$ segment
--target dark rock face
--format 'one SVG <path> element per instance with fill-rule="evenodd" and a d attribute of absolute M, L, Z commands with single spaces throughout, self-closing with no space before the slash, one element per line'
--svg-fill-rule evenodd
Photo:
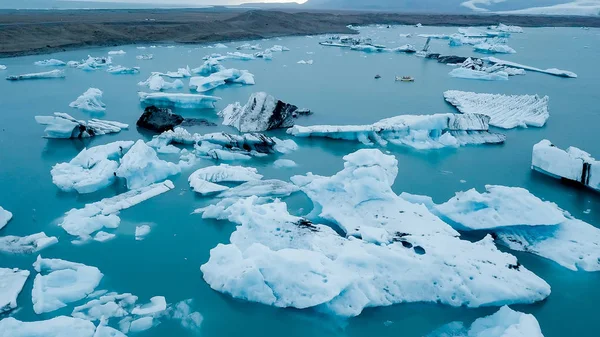
<path fill-rule="evenodd" d="M 311 111 L 306 109 L 300 109 L 296 106 L 291 104 L 286 103 L 278 99 L 275 108 L 270 117 L 268 122 L 268 126 L 267 130 L 270 130 L 278 128 L 288 128 L 294 126 L 295 122 L 294 120 L 300 116 L 306 116 L 311 114 Z"/>
<path fill-rule="evenodd" d="M 179 115 L 172 113 L 170 109 L 166 108 L 159 108 L 155 106 L 148 106 L 137 122 L 137 126 L 143 128 L 160 133 L 170 130 L 179 125 L 186 126 L 202 125 L 209 126 L 215 126 L 215 124 L 203 119 L 193 119 L 195 118 L 186 119 Z"/>

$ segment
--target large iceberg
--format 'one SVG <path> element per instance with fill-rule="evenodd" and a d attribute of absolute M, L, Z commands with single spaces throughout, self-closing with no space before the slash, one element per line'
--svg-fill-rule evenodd
<path fill-rule="evenodd" d="M 554 68 L 546 69 L 542 69 L 529 66 L 509 61 L 502 60 L 494 57 L 488 57 L 484 59 L 493 64 L 514 68 L 543 73 L 561 77 L 576 78 L 578 74 L 568 71 Z"/>
<path fill-rule="evenodd" d="M 451 77 L 467 79 L 483 80 L 492 81 L 504 80 L 508 80 L 508 73 L 503 71 L 496 72 L 490 73 L 484 71 L 476 70 L 460 67 L 452 70 L 449 74 Z"/>
<path fill-rule="evenodd" d="M 21 254 L 37 252 L 58 242 L 57 237 L 48 237 L 45 233 L 41 232 L 41 233 L 34 234 L 23 237 L 15 236 L 6 236 L 0 237 L 0 252 L 17 254 Z"/>
<path fill-rule="evenodd" d="M 82 150 L 77 156 L 67 163 L 60 163 L 54 166 L 51 171 L 52 179 L 53 183 L 66 192 L 76 191 L 79 193 L 92 193 L 113 184 L 116 178 L 115 173 L 119 166 L 118 160 L 131 148 L 134 143 L 133 141 L 119 141 Z"/>
<path fill-rule="evenodd" d="M 33 266 L 38 273 L 35 277 L 32 292 L 33 307 L 36 314 L 40 314 L 53 311 L 64 307 L 69 303 L 80 300 L 92 293 L 99 284 L 103 276 L 98 268 L 58 259 L 45 259 L 39 256 Z"/>
<path fill-rule="evenodd" d="M 27 322 L 23 322 L 11 317 L 0 320 L 0 337 L 62 337 L 66 336 L 87 337 L 121 337 L 121 335 L 96 335 L 96 327 L 90 321 L 64 316 L 54 317 L 54 318 L 42 321 Z"/>
<path fill-rule="evenodd" d="M 202 76 L 208 76 L 214 73 L 220 72 L 226 70 L 226 69 L 217 59 L 211 58 L 207 60 L 206 60 L 202 66 L 197 68 L 192 69 L 191 72 Z"/>
<path fill-rule="evenodd" d="M 254 75 L 246 70 L 230 69 L 226 69 L 211 74 L 206 77 L 201 77 L 199 76 L 191 78 L 189 84 L 190 89 L 200 93 L 212 90 L 228 83 L 237 83 L 247 85 L 255 85 Z"/>
<path fill-rule="evenodd" d="M 216 184 L 222 182 L 245 182 L 253 180 L 260 180 L 263 176 L 257 173 L 256 168 L 237 166 L 232 166 L 225 164 L 220 164 L 222 165 L 202 168 L 192 173 L 188 179 L 191 188 L 196 192 L 202 195 L 205 195 L 220 192 L 228 189 L 228 187 Z"/>
<path fill-rule="evenodd" d="M 79 109 L 80 110 L 88 112 L 103 112 L 106 110 L 105 105 L 101 100 L 104 93 L 99 89 L 95 88 L 90 88 L 80 96 L 74 101 L 69 104 L 70 107 Z"/>
<path fill-rule="evenodd" d="M 36 73 L 25 74 L 21 75 L 13 75 L 6 77 L 7 80 L 14 81 L 23 80 L 40 79 L 63 78 L 65 77 L 65 74 L 63 70 L 52 70 L 52 71 Z"/>
<path fill-rule="evenodd" d="M 184 87 L 184 83 L 181 80 L 177 79 L 172 82 L 165 81 L 161 75 L 157 73 L 152 73 L 148 79 L 144 81 L 141 81 L 137 84 L 140 86 L 145 86 L 154 91 L 169 90 L 176 89 L 180 89 Z"/>
<path fill-rule="evenodd" d="M 16 269 L 4 268 L 0 268 L 0 314 L 13 310 L 17 307 L 17 298 L 21 291 L 30 273 L 29 271 Z M 0 319 L 0 336 L 2 336 L 2 322 Z"/>
<path fill-rule="evenodd" d="M 45 59 L 47 60 L 43 60 L 34 62 L 35 65 L 40 66 L 66 66 L 66 63 L 63 61 L 56 59 Z"/>
<path fill-rule="evenodd" d="M 299 109 L 295 106 L 276 99 L 272 96 L 264 92 L 252 93 L 247 103 L 242 107 L 239 102 L 229 105 L 223 110 L 218 113 L 219 116 L 224 118 L 223 125 L 227 125 L 232 126 L 242 132 L 260 132 L 278 128 L 287 128 L 293 126 L 297 117 L 303 115 L 308 115 L 311 111 Z"/>
<path fill-rule="evenodd" d="M 148 186 L 157 182 L 164 180 L 170 176 L 180 173 L 181 169 L 178 165 L 159 159 L 155 150 L 150 147 L 142 140 L 138 140 L 123 157 L 119 166 L 115 173 L 117 177 L 126 179 L 128 189 L 137 189 Z"/>
<path fill-rule="evenodd" d="M 452 90 L 444 92 L 444 97 L 446 101 L 454 106 L 463 114 L 471 114 L 475 113 L 490 116 L 490 125 L 507 129 L 518 127 L 525 127 L 530 126 L 543 127 L 549 117 L 548 106 L 549 96 L 540 97 L 536 95 L 512 95 L 490 94 L 467 92 Z"/>
<path fill-rule="evenodd" d="M 474 45 L 474 50 L 477 52 L 492 54 L 498 53 L 505 54 L 513 54 L 517 52 L 512 48 L 505 44 L 497 43 L 482 42 L 478 44 Z"/>
<path fill-rule="evenodd" d="M 2 229 L 12 218 L 13 214 L 9 211 L 0 206 L 0 229 Z"/>
<path fill-rule="evenodd" d="M 107 68 L 107 72 L 112 74 L 119 75 L 138 74 L 140 71 L 140 67 L 132 67 L 130 68 L 118 65 L 119 66 L 110 66 Z"/>
<path fill-rule="evenodd" d="M 554 145 L 548 140 L 543 140 L 533 146 L 532 163 L 532 169 L 537 171 L 559 179 L 564 179 L 576 182 L 589 187 L 600 192 L 600 161 L 596 160 L 588 153 L 575 147 L 569 147 L 566 151 L 560 149 Z"/>
<path fill-rule="evenodd" d="M 118 122 L 96 119 L 92 119 L 87 121 L 77 120 L 71 116 L 65 113 L 60 113 L 56 112 L 53 116 L 35 116 L 35 119 L 38 124 L 46 125 L 45 132 L 45 138 L 59 138 L 63 139 L 74 138 L 85 138 L 119 132 L 123 129 L 127 129 L 129 125 Z"/>
<path fill-rule="evenodd" d="M 132 207 L 144 201 L 174 189 L 174 184 L 168 180 L 166 181 L 123 193 L 110 198 L 106 198 L 94 203 L 86 204 L 84 208 L 78 209 L 72 209 L 67 212 L 59 225 L 68 233 L 74 236 L 78 236 L 81 241 L 89 240 L 92 234 L 105 228 L 117 228 L 120 223 L 120 219 L 117 215 L 119 211 Z"/>
<path fill-rule="evenodd" d="M 151 93 L 139 92 L 138 94 L 141 102 L 145 104 L 174 108 L 193 109 L 214 108 L 217 101 L 222 99 L 219 97 L 196 94 L 170 93 Z"/>
<path fill-rule="evenodd" d="M 457 232 L 432 214 L 423 206 L 406 202 L 392 192 L 391 187 L 397 173 L 397 160 L 376 150 L 362 150 L 347 156 L 344 170 L 332 177 L 308 176 L 292 178 L 315 203 L 315 213 L 346 231 L 346 238 L 327 226 L 315 224 L 306 219 L 290 215 L 284 202 L 255 197 L 236 200 L 227 199 L 206 209 L 202 217 L 229 220 L 239 225 L 231 236 L 229 244 L 221 244 L 211 250 L 209 261 L 201 267 L 206 282 L 214 289 L 240 299 L 281 307 L 310 308 L 345 316 L 356 316 L 366 307 L 386 306 L 406 302 L 435 302 L 449 305 L 474 307 L 515 303 L 529 303 L 544 299 L 550 292 L 549 285 L 519 264 L 514 256 L 498 251 L 489 236 L 475 243 L 459 239 Z"/>
<path fill-rule="evenodd" d="M 395 145 L 404 145 L 419 149 L 433 149 L 447 147 L 456 147 L 469 144 L 502 143 L 505 139 L 504 135 L 489 132 L 489 117 L 481 114 L 468 114 L 464 115 L 450 114 L 437 114 L 433 115 L 403 115 L 385 119 L 370 125 L 356 125 L 336 126 L 326 125 L 305 127 L 296 125 L 288 130 L 289 134 L 299 137 L 323 137 L 359 141 L 365 144 L 376 144 L 385 145 L 389 142 Z"/>

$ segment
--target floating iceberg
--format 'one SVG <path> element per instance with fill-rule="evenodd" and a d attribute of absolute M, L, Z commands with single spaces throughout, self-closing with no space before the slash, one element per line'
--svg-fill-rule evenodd
<path fill-rule="evenodd" d="M 570 147 L 565 151 L 560 149 L 554 145 L 548 140 L 543 140 L 533 146 L 532 165 L 532 169 L 558 179 L 564 179 L 579 183 L 600 192 L 600 161 L 596 160 L 588 153 L 575 147 Z"/>
<path fill-rule="evenodd" d="M 226 45 L 221 43 L 216 43 L 218 44 L 213 45 L 213 48 L 220 49 L 225 49 L 230 48 Z"/>
<path fill-rule="evenodd" d="M 149 225 L 142 225 L 140 226 L 136 226 L 135 233 L 135 240 L 140 241 L 144 239 L 146 235 L 147 235 L 150 233 L 151 229 Z"/>
<path fill-rule="evenodd" d="M 289 168 L 296 167 L 297 165 L 294 161 L 287 159 L 277 159 L 273 164 L 274 167 L 277 168 Z"/>
<path fill-rule="evenodd" d="M 213 58 L 206 60 L 203 65 L 197 68 L 191 70 L 192 73 L 197 74 L 203 76 L 208 76 L 214 73 L 220 72 L 226 70 L 226 68 L 216 59 L 211 59 Z"/>
<path fill-rule="evenodd" d="M 29 271 L 16 269 L 0 268 L 0 314 L 13 310 L 17 307 L 17 298 L 21 291 L 30 273 Z M 3 320 L 0 320 L 0 333 L 7 330 L 2 330 Z"/>
<path fill-rule="evenodd" d="M 108 55 L 125 55 L 126 53 L 126 52 L 122 50 L 119 50 L 115 51 L 110 51 L 109 50 Z"/>
<path fill-rule="evenodd" d="M 114 234 L 108 233 L 103 231 L 99 231 L 94 235 L 93 240 L 99 242 L 105 242 L 110 240 L 116 237 L 116 235 Z"/>
<path fill-rule="evenodd" d="M 238 50 L 260 50 L 261 48 L 259 44 L 252 45 L 248 43 L 245 43 L 235 48 Z"/>
<path fill-rule="evenodd" d="M 5 70 L 8 68 L 4 65 L 0 65 L 0 70 Z"/>
<path fill-rule="evenodd" d="M 88 55 L 88 59 L 84 60 L 80 62 L 75 61 L 71 61 L 67 63 L 68 66 L 80 69 L 87 71 L 92 71 L 97 70 L 101 68 L 106 67 L 112 64 L 112 57 L 93 57 Z"/>
<path fill-rule="evenodd" d="M 245 61 L 249 60 L 253 60 L 255 58 L 254 56 L 250 54 L 246 54 L 238 52 L 228 52 L 227 54 L 227 58 L 241 60 Z"/>
<path fill-rule="evenodd" d="M 513 62 L 503 60 L 493 57 L 488 57 L 484 59 L 491 63 L 498 65 L 514 68 L 537 72 L 548 74 L 561 77 L 573 78 L 577 78 L 577 74 L 569 71 L 554 68 L 546 69 L 545 70 Z"/>
<path fill-rule="evenodd" d="M 150 147 L 142 140 L 138 140 L 123 157 L 119 166 L 115 173 L 117 177 L 126 179 L 128 189 L 137 189 L 148 186 L 157 182 L 164 180 L 170 176 L 180 173 L 181 169 L 176 164 L 164 161 L 159 159 L 154 149 Z"/>
<path fill-rule="evenodd" d="M 34 62 L 34 65 L 41 66 L 66 66 L 66 63 L 63 61 L 56 59 L 45 59 L 47 60 L 38 61 Z"/>
<path fill-rule="evenodd" d="M 155 74 L 162 76 L 165 76 L 171 78 L 184 78 L 191 77 L 192 75 L 192 69 L 191 71 L 188 65 L 186 68 L 179 68 L 176 72 L 170 71 L 166 73 L 156 72 L 151 73 L 154 75 Z"/>
<path fill-rule="evenodd" d="M 75 119 L 71 116 L 65 113 L 60 113 L 56 112 L 53 116 L 35 116 L 35 119 L 38 124 L 47 125 L 45 129 L 45 138 L 59 138 L 63 139 L 74 138 L 85 138 L 119 132 L 123 129 L 127 129 L 129 125 L 117 122 L 96 119 L 92 119 L 87 122 Z"/>
<path fill-rule="evenodd" d="M 301 60 L 296 63 L 298 64 L 302 64 L 311 65 L 315 62 L 312 60 Z"/>
<path fill-rule="evenodd" d="M 197 155 L 208 157 L 218 160 L 241 160 L 250 159 L 250 156 L 262 156 L 273 153 L 287 153 L 296 149 L 297 145 L 292 140 L 281 140 L 275 137 L 268 137 L 259 133 L 247 133 L 238 135 L 223 133 L 211 133 L 213 134 L 198 135 L 195 137 L 199 145 L 194 149 Z"/>
<path fill-rule="evenodd" d="M 359 45 L 352 45 L 350 48 L 351 50 L 367 52 L 368 53 L 381 52 L 388 51 L 385 47 L 370 45 L 357 44 Z"/>
<path fill-rule="evenodd" d="M 110 66 L 107 68 L 107 72 L 112 74 L 119 75 L 124 74 L 122 75 L 131 74 L 138 74 L 140 71 L 140 67 L 133 67 L 129 68 L 118 65 L 119 66 Z"/>
<path fill-rule="evenodd" d="M 417 51 L 415 47 L 409 44 L 406 44 L 399 47 L 393 49 L 390 51 L 397 52 L 410 53 L 414 53 Z"/>
<path fill-rule="evenodd" d="M 473 307 L 514 303 L 529 303 L 544 299 L 551 292 L 548 284 L 518 264 L 514 256 L 498 251 L 489 236 L 480 242 L 474 243 L 457 238 L 458 233 L 427 211 L 426 207 L 405 202 L 390 190 L 397 172 L 397 160 L 376 150 L 362 150 L 346 157 L 345 169 L 333 177 L 300 176 L 294 179 L 314 202 L 320 216 L 349 231 L 345 238 L 327 226 L 314 224 L 306 219 L 290 215 L 286 204 L 278 200 L 268 203 L 266 199 L 255 196 L 235 201 L 222 200 L 220 209 L 214 205 L 204 212 L 203 217 L 229 220 L 239 225 L 231 236 L 229 244 L 221 244 L 211 250 L 209 261 L 201 267 L 205 281 L 214 289 L 240 299 L 281 307 L 311 308 L 344 316 L 357 316 L 366 307 L 386 306 L 406 302 L 436 302 L 449 305 Z M 378 244 L 363 240 L 358 233 L 383 232 L 386 240 Z"/>
<path fill-rule="evenodd" d="M 140 102 L 150 105 L 155 105 L 161 107 L 189 109 L 193 109 L 214 108 L 217 101 L 222 99 L 219 97 L 196 94 L 170 93 L 153 93 L 137 92 L 140 98 Z"/>
<path fill-rule="evenodd" d="M 444 34 L 419 34 L 418 37 L 424 38 L 441 39 L 450 39 L 450 35 Z"/>
<path fill-rule="evenodd" d="M 229 105 L 223 110 L 218 113 L 219 116 L 224 118 L 223 125 L 227 125 L 232 126 L 242 132 L 260 132 L 280 128 L 287 128 L 293 126 L 297 117 L 303 115 L 308 115 L 311 111 L 298 109 L 298 107 L 276 99 L 272 96 L 264 92 L 258 92 L 251 95 L 247 103 L 242 107 L 239 102 Z"/>
<path fill-rule="evenodd" d="M 454 34 L 450 36 L 449 40 L 449 45 L 452 46 L 474 45 L 476 45 L 485 42 L 485 38 L 477 38 L 467 37 L 463 35 L 459 34 Z"/>
<path fill-rule="evenodd" d="M 103 276 L 99 269 L 81 264 L 58 259 L 45 259 L 39 256 L 33 266 L 38 273 L 34 280 L 32 295 L 33 307 L 36 314 L 40 314 L 57 310 L 64 307 L 69 303 L 77 301 L 84 298 L 95 290 Z"/>
<path fill-rule="evenodd" d="M 474 50 L 477 52 L 492 54 L 498 53 L 507 54 L 513 54 L 517 52 L 512 48 L 505 44 L 497 44 L 485 42 L 474 45 Z"/>
<path fill-rule="evenodd" d="M 174 185 L 170 180 L 166 181 L 123 193 L 110 198 L 106 198 L 91 204 L 86 204 L 85 208 L 77 209 L 72 209 L 66 213 L 60 225 L 69 235 L 78 236 L 82 242 L 89 239 L 91 234 L 104 228 L 118 228 L 121 219 L 116 215 L 120 211 L 132 207 L 144 201 L 159 195 L 173 189 Z"/>
<path fill-rule="evenodd" d="M 41 79 L 63 78 L 66 76 L 65 75 L 63 70 L 52 70 L 52 71 L 36 73 L 27 74 L 19 75 L 13 75 L 6 77 L 7 80 L 14 81 L 22 80 Z"/>
<path fill-rule="evenodd" d="M 220 193 L 218 196 L 222 198 L 239 198 L 255 196 L 259 197 L 263 197 L 267 196 L 272 197 L 285 197 L 299 191 L 299 188 L 294 185 L 284 181 L 274 179 L 270 180 L 252 180 L 235 187 L 229 189 Z"/>
<path fill-rule="evenodd" d="M 69 104 L 70 107 L 75 108 L 87 112 L 103 112 L 107 109 L 105 107 L 106 105 L 101 101 L 103 93 L 100 89 L 94 88 L 90 88 L 80 96 L 74 101 Z"/>
<path fill-rule="evenodd" d="M 13 236 L 6 236 L 0 237 L 0 252 L 18 254 L 25 254 L 37 252 L 52 245 L 57 243 L 58 239 L 55 237 L 48 237 L 44 232 L 38 233 L 23 237 Z M 0 312 L 2 311 L 0 302 Z"/>
<path fill-rule="evenodd" d="M 165 81 L 162 76 L 158 73 L 153 73 L 146 81 L 141 81 L 137 84 L 140 86 L 145 86 L 154 91 L 169 90 L 180 89 L 184 87 L 184 83 L 181 80 L 177 79 L 172 82 Z"/>
<path fill-rule="evenodd" d="M 245 182 L 255 180 L 260 180 L 263 176 L 257 173 L 257 170 L 254 168 L 238 166 L 231 166 L 226 164 L 222 164 L 218 166 L 212 166 L 200 169 L 191 174 L 188 180 L 192 189 L 199 194 L 204 195 L 220 192 L 228 189 L 228 187 L 216 184 L 222 182 Z"/>
<path fill-rule="evenodd" d="M 179 125 L 216 125 L 203 119 L 189 118 L 185 118 L 180 115 L 174 113 L 168 108 L 159 108 L 152 105 L 146 107 L 143 114 L 141 115 L 136 124 L 139 127 L 158 132 L 163 132 L 172 130 Z M 161 146 L 152 146 L 158 148 Z M 181 130 L 188 132 L 182 129 Z"/>
<path fill-rule="evenodd" d="M 0 229 L 2 229 L 12 218 L 13 214 L 0 206 Z"/>
<path fill-rule="evenodd" d="M 150 299 L 150 303 L 142 306 L 138 306 L 132 310 L 132 314 L 144 316 L 149 315 L 154 315 L 164 311 L 167 309 L 167 305 L 165 297 L 161 296 L 155 296 Z"/>
<path fill-rule="evenodd" d="M 95 333 L 97 328 L 90 321 L 64 316 L 60 316 L 51 319 L 42 321 L 26 322 L 19 321 L 14 318 L 10 317 L 0 320 L 0 336 L 5 337 L 61 337 L 66 336 L 89 337 L 120 337 L 119 335 L 113 336 L 99 336 Z"/>
<path fill-rule="evenodd" d="M 141 60 L 152 60 L 153 58 L 153 54 L 141 54 L 143 55 L 138 55 L 137 54 L 136 59 Z"/>
<path fill-rule="evenodd" d="M 502 143 L 505 139 L 504 135 L 489 132 L 489 117 L 484 115 L 476 114 L 459 115 L 453 114 L 437 114 L 433 115 L 403 115 L 385 119 L 370 125 L 357 125 L 335 126 L 326 125 L 305 127 L 296 125 L 288 130 L 288 134 L 300 137 L 323 137 L 357 141 L 369 145 L 375 143 L 385 146 L 389 142 L 395 145 L 404 145 L 419 149 L 433 149 L 447 147 L 457 147 L 462 145 L 491 143 L 492 144 Z"/>
<path fill-rule="evenodd" d="M 495 25 L 488 27 L 489 29 L 501 32 L 514 33 L 524 33 L 523 28 L 519 26 L 507 25 L 500 23 L 497 25 Z"/>
<path fill-rule="evenodd" d="M 114 317 L 118 318 L 128 316 L 134 308 L 135 302 L 137 301 L 138 297 L 128 293 L 125 294 L 109 293 L 80 306 L 75 307 L 71 315 L 74 317 L 91 321 L 100 321 L 103 317 L 107 320 Z"/>
<path fill-rule="evenodd" d="M 451 90 L 444 93 L 444 97 L 446 101 L 456 107 L 461 113 L 466 114 L 479 113 L 490 117 L 490 125 L 508 129 L 519 127 L 525 127 L 530 126 L 543 127 L 549 117 L 548 106 L 549 96 L 540 97 L 536 95 L 512 95 L 486 94 Z"/>
<path fill-rule="evenodd" d="M 452 77 L 467 79 L 483 80 L 492 81 L 504 80 L 508 80 L 508 73 L 502 71 L 491 73 L 459 67 L 451 71 L 449 74 Z"/>
<path fill-rule="evenodd" d="M 116 178 L 115 173 L 119 165 L 118 161 L 133 145 L 134 141 L 119 141 L 82 150 L 77 156 L 67 163 L 60 163 L 54 166 L 51 171 L 52 179 L 53 183 L 63 191 L 68 192 L 76 191 L 81 194 L 94 192 L 104 188 L 113 184 Z"/>
<path fill-rule="evenodd" d="M 477 28 L 473 27 L 469 27 L 467 28 L 458 28 L 459 33 L 467 37 L 497 37 L 502 35 L 501 33 L 489 30 L 487 31 Z"/>
<path fill-rule="evenodd" d="M 190 89 L 202 93 L 211 90 L 228 83 L 238 83 L 246 85 L 255 85 L 254 75 L 246 70 L 226 69 L 213 73 L 206 77 L 191 77 L 189 84 Z"/>

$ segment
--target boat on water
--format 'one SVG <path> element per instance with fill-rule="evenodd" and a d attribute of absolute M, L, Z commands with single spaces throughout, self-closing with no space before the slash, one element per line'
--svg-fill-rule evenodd
<path fill-rule="evenodd" d="M 413 77 L 409 76 L 405 76 L 399 77 L 401 76 L 396 76 L 396 81 L 407 82 L 413 82 L 415 81 Z"/>

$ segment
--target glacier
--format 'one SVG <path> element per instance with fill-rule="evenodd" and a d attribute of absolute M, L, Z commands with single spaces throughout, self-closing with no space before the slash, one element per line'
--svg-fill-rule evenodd
<path fill-rule="evenodd" d="M 7 223 L 12 219 L 13 215 L 10 211 L 6 210 L 1 206 L 0 207 L 0 229 L 1 229 L 6 226 Z"/>
<path fill-rule="evenodd" d="M 217 101 L 222 99 L 219 97 L 196 94 L 170 93 L 152 93 L 138 92 L 140 102 L 150 105 L 155 105 L 161 107 L 189 109 L 195 109 L 214 108 Z"/>
<path fill-rule="evenodd" d="M 180 89 L 184 87 L 184 83 L 181 80 L 177 79 L 172 82 L 165 81 L 162 76 L 158 73 L 153 73 L 147 80 L 138 82 L 138 85 L 147 87 L 151 90 L 155 91 L 168 90 Z"/>
<path fill-rule="evenodd" d="M 66 66 L 67 64 L 63 61 L 56 59 L 45 59 L 47 60 L 43 60 L 34 62 L 34 65 L 41 66 Z"/>
<path fill-rule="evenodd" d="M 287 128 L 293 126 L 296 118 L 302 115 L 309 115 L 310 111 L 303 109 L 298 109 L 298 107 L 276 99 L 272 96 L 264 92 L 256 92 L 251 95 L 244 107 L 238 102 L 229 105 L 217 114 L 224 118 L 223 125 L 232 126 L 242 132 L 260 132 L 280 128 Z"/>
<path fill-rule="evenodd" d="M 170 176 L 181 172 L 180 167 L 173 163 L 167 162 L 158 158 L 156 151 L 150 147 L 142 140 L 138 140 L 121 159 L 120 165 L 115 172 L 117 177 L 126 179 L 128 189 L 137 189 L 148 186 L 157 182 L 164 180 Z"/>
<path fill-rule="evenodd" d="M 512 95 L 488 94 L 450 90 L 443 93 L 446 101 L 454 106 L 463 114 L 471 114 L 476 113 L 486 115 L 490 117 L 490 125 L 507 129 L 531 126 L 540 127 L 544 126 L 549 117 L 548 106 L 549 96 L 540 97 L 536 95 Z"/>
<path fill-rule="evenodd" d="M 34 280 L 32 292 L 33 307 L 36 314 L 40 314 L 54 311 L 64 307 L 69 303 L 80 300 L 92 293 L 99 284 L 103 276 L 98 268 L 58 259 L 45 259 L 38 255 L 37 261 L 33 264 L 34 268 L 38 273 Z"/>
<path fill-rule="evenodd" d="M 68 114 L 55 112 L 53 116 L 35 116 L 35 119 L 38 124 L 46 125 L 45 131 L 45 138 L 58 138 L 62 139 L 75 138 L 85 138 L 119 132 L 123 129 L 127 129 L 129 125 L 118 122 L 96 119 L 92 119 L 87 121 L 77 120 Z"/>
<path fill-rule="evenodd" d="M 106 105 L 101 101 L 103 93 L 100 89 L 94 88 L 90 88 L 81 95 L 74 101 L 69 104 L 70 107 L 78 109 L 87 112 L 104 112 L 106 109 Z"/>
<path fill-rule="evenodd" d="M 140 71 L 140 67 L 132 67 L 130 68 L 118 65 L 119 66 L 109 66 L 106 71 L 109 73 L 117 75 L 119 75 L 138 74 Z"/>
<path fill-rule="evenodd" d="M 253 180 L 260 180 L 263 176 L 257 173 L 257 170 L 254 168 L 238 166 L 231 166 L 226 164 L 222 164 L 218 166 L 211 166 L 199 169 L 190 175 L 188 179 L 191 188 L 196 192 L 202 195 L 206 195 L 224 191 L 228 189 L 228 187 L 216 184 L 222 182 L 245 182 Z"/>
<path fill-rule="evenodd" d="M 245 85 L 255 85 L 254 75 L 246 70 L 230 69 L 225 69 L 213 73 L 206 77 L 201 77 L 197 76 L 190 79 L 189 86 L 191 90 L 195 90 L 197 92 L 205 92 L 211 90 L 228 83 L 237 83 Z"/>
<path fill-rule="evenodd" d="M 498 53 L 505 54 L 513 54 L 517 52 L 512 48 L 505 44 L 491 43 L 487 42 L 483 42 L 478 44 L 474 45 L 474 49 L 476 52 L 492 54 Z"/>
<path fill-rule="evenodd" d="M 0 268 L 0 314 L 13 310 L 17 307 L 17 300 L 18 296 L 22 290 L 26 281 L 30 274 L 29 270 L 24 270 L 5 268 Z M 4 330 L 0 329 L 0 337 Z M 0 320 L 0 328 L 2 325 L 2 320 Z"/>
<path fill-rule="evenodd" d="M 505 135 L 488 132 L 490 117 L 479 114 L 469 114 L 465 115 L 449 114 L 436 114 L 434 115 L 403 115 L 385 119 L 370 125 L 351 125 L 341 126 L 321 125 L 305 127 L 296 125 L 287 130 L 288 134 L 298 137 L 324 137 L 357 141 L 369 145 L 375 143 L 385 146 L 388 142 L 397 145 L 403 145 L 422 150 L 429 149 L 437 149 L 447 147 L 456 147 L 470 144 L 501 143 L 505 141 Z"/>
<path fill-rule="evenodd" d="M 600 192 L 600 161 L 596 160 L 588 153 L 575 147 L 569 147 L 566 151 L 560 149 L 554 145 L 548 140 L 545 139 L 534 145 L 532 156 L 532 163 L 531 168 L 536 171 L 546 174 L 552 177 L 576 182 Z"/>
<path fill-rule="evenodd" d="M 493 64 L 514 68 L 543 73 L 561 77 L 573 78 L 577 78 L 577 74 L 569 71 L 554 68 L 546 69 L 542 69 L 529 66 L 509 61 L 502 60 L 494 57 L 488 57 L 484 59 Z"/>
<path fill-rule="evenodd" d="M 45 233 L 41 232 L 40 233 L 29 235 L 24 237 L 14 236 L 0 236 L 0 252 L 15 254 L 27 254 L 37 252 L 54 244 L 58 243 L 58 239 L 55 237 L 48 237 Z"/>
<path fill-rule="evenodd" d="M 58 70 L 57 69 L 50 71 L 46 72 L 34 73 L 19 75 L 13 75 L 6 77 L 7 80 L 14 81 L 24 80 L 39 79 L 65 78 L 65 74 L 63 70 Z"/>

